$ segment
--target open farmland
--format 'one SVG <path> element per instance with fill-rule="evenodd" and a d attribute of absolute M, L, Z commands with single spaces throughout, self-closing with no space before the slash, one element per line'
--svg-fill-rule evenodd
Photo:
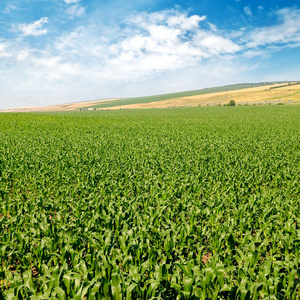
<path fill-rule="evenodd" d="M 151 97 L 147 97 L 147 101 L 143 98 L 137 98 L 136 103 L 128 104 L 124 101 L 122 105 L 117 106 L 116 104 L 122 100 L 117 100 L 113 102 L 102 103 L 95 106 L 95 107 L 100 108 L 119 109 L 160 108 L 181 107 L 186 106 L 190 107 L 195 106 L 209 106 L 226 105 L 230 100 L 234 100 L 238 105 L 262 105 L 284 103 L 293 103 L 300 102 L 300 83 L 295 83 L 291 84 L 287 83 L 278 83 L 276 84 L 266 85 L 262 84 L 257 86 L 254 85 L 250 87 L 246 85 L 226 86 L 221 91 L 216 89 L 204 89 L 201 91 L 195 91 L 195 93 L 189 92 L 183 93 L 173 98 L 169 98 L 162 100 L 156 100 L 160 97 L 158 95 L 156 99 L 153 96 L 152 99 L 156 101 L 151 101 Z"/>
<path fill-rule="evenodd" d="M 27 107 L 23 107 L 7 109 L 0 110 L 0 112 L 53 112 L 72 111 L 76 111 L 80 109 L 96 105 L 96 104 L 99 105 L 105 103 L 109 103 L 113 102 L 118 99 L 104 99 L 102 100 L 95 100 L 79 102 L 76 102 L 64 104 L 60 104 L 47 106 Z"/>
<path fill-rule="evenodd" d="M 234 100 L 238 105 L 260 105 L 284 103 L 300 103 L 300 82 L 263 82 L 261 83 L 248 83 L 231 85 L 181 92 L 133 98 L 123 98 L 96 100 L 46 106 L 44 107 L 29 107 L 5 109 L 1 110 L 3 112 L 48 112 L 71 111 L 85 110 L 130 109 L 136 109 L 182 107 L 205 106 L 211 106 L 226 105 L 230 100 Z"/>
<path fill-rule="evenodd" d="M 300 106 L 209 107 L 149 110 L 96 111 L 71 113 L 0 114 L 0 299 L 92 299 L 250 299 L 300 299 Z"/>

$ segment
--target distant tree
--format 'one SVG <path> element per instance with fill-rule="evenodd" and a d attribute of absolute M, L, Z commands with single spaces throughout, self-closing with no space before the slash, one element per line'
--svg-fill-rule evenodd
<path fill-rule="evenodd" d="M 236 106 L 236 102 L 234 100 L 230 100 L 228 106 Z"/>

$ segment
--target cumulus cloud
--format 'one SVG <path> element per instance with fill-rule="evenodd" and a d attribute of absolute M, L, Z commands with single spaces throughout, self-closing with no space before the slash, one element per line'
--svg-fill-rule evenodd
<path fill-rule="evenodd" d="M 153 14 L 144 13 L 126 20 L 127 24 L 130 28 L 132 33 L 109 46 L 110 52 L 113 56 L 108 59 L 110 65 L 117 66 L 122 70 L 127 70 L 127 77 L 129 69 L 133 74 L 145 74 L 153 72 L 161 72 L 165 70 L 171 70 L 197 63 L 203 59 L 239 51 L 239 46 L 232 42 L 231 40 L 201 28 L 201 22 L 205 20 L 206 16 L 187 16 L 187 14 L 173 11 L 166 11 Z"/>
<path fill-rule="evenodd" d="M 201 23 L 207 18 L 203 16 L 192 16 L 172 10 L 156 13 L 144 13 L 127 18 L 119 28 L 105 32 L 101 23 L 79 27 L 71 33 L 64 34 L 57 38 L 55 42 L 48 46 L 47 51 L 33 52 L 31 62 L 39 71 L 52 80 L 60 79 L 66 76 L 80 76 L 86 78 L 92 77 L 96 80 L 132 80 L 186 67 L 191 66 L 204 59 L 235 53 L 239 51 L 240 47 L 229 39 L 218 35 L 202 28 Z"/>
<path fill-rule="evenodd" d="M 206 51 L 206 57 L 209 57 L 213 55 L 230 54 L 235 53 L 241 50 L 240 46 L 236 44 L 230 40 L 220 36 L 210 33 L 203 31 L 204 32 L 199 32 L 197 36 L 198 38 L 196 42 L 197 45 L 201 48 Z"/>
<path fill-rule="evenodd" d="M 277 25 L 265 27 L 257 28 L 252 31 L 247 38 L 248 39 L 247 46 L 248 48 L 268 45 L 281 44 L 291 44 L 296 42 L 300 42 L 300 10 L 286 8 L 279 10 L 275 13 L 281 23 Z"/>
<path fill-rule="evenodd" d="M 87 26 L 82 26 L 69 33 L 65 33 L 50 42 L 44 50 L 24 48 L 14 55 L 19 61 L 30 61 L 29 69 L 35 68 L 46 77 L 52 80 L 59 80 L 67 76 L 80 76 L 84 78 L 94 77 L 98 80 L 132 80 L 186 67 L 195 65 L 204 60 L 239 55 L 250 57 L 262 54 L 262 50 L 256 50 L 257 47 L 274 43 L 300 41 L 300 11 L 284 9 L 276 12 L 281 24 L 274 26 L 258 28 L 251 31 L 237 32 L 239 34 L 219 32 L 216 26 L 206 21 L 206 17 L 196 15 L 188 16 L 187 13 L 176 10 L 169 10 L 153 13 L 142 13 L 127 17 L 121 25 L 112 30 L 105 32 L 105 27 L 100 22 Z M 48 18 L 43 18 L 31 24 L 23 24 L 18 26 L 24 35 L 40 35 L 48 33 L 42 26 L 48 22 Z M 4 57 L 10 51 L 0 44 L 0 56 Z"/>
<path fill-rule="evenodd" d="M 48 18 L 46 17 L 42 17 L 42 18 L 32 23 L 28 24 L 23 23 L 23 24 L 18 25 L 18 29 L 21 31 L 24 36 L 38 36 L 47 34 L 47 29 L 42 29 L 43 25 L 48 23 Z"/>
<path fill-rule="evenodd" d="M 31 104 L 43 104 L 36 101 L 42 98 L 51 103 L 114 96 L 126 96 L 123 92 L 127 91 L 128 96 L 134 96 L 129 87 L 141 86 L 137 93 L 151 94 L 151 85 L 158 86 L 163 74 L 168 73 L 168 77 L 178 81 L 177 89 L 184 89 L 192 75 L 194 88 L 199 88 L 199 76 L 209 82 L 208 78 L 229 78 L 233 78 L 245 70 L 239 64 L 239 57 L 248 59 L 264 55 L 267 47 L 275 45 L 279 47 L 283 42 L 285 47 L 300 42 L 300 10 L 286 9 L 277 11 L 278 25 L 227 32 L 220 30 L 207 20 L 206 16 L 190 15 L 178 9 L 149 13 L 143 12 L 127 17 L 114 28 L 106 28 L 98 18 L 69 32 L 64 32 L 51 39 L 44 36 L 44 48 L 37 48 L 29 44 L 24 44 L 22 39 L 11 40 L 11 43 L 0 42 L 0 78 L 3 88 L 0 94 L 25 99 Z M 43 18 L 30 24 L 22 24 L 17 27 L 24 36 L 30 35 L 35 36 L 44 35 L 48 32 L 43 26 L 48 22 L 48 18 Z M 10 82 L 14 82 L 18 77 L 21 83 L 15 89 Z M 67 9 L 78 5 L 69 0 Z M 155 93 L 166 91 L 161 86 L 161 90 L 155 89 Z M 8 92 L 14 91 L 14 96 Z M 122 94 L 116 95 L 116 90 Z"/>

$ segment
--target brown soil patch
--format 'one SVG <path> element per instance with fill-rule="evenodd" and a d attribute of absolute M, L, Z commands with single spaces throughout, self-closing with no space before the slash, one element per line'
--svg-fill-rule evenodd
<path fill-rule="evenodd" d="M 202 257 L 202 262 L 206 265 L 209 259 L 211 258 L 212 254 L 211 252 L 209 252 L 205 253 Z"/>

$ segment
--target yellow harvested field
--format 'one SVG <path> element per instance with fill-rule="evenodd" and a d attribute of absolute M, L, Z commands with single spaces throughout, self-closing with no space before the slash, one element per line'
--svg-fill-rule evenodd
<path fill-rule="evenodd" d="M 104 100 L 96 100 L 80 102 L 65 104 L 54 105 L 42 107 L 19 107 L 19 108 L 0 110 L 3 112 L 40 112 L 71 111 L 75 111 L 79 109 L 88 109 L 88 108 L 93 106 L 104 102 L 109 102 L 117 99 L 106 99 Z"/>
<path fill-rule="evenodd" d="M 135 104 L 112 107 L 106 109 L 126 109 L 149 108 L 165 108 L 169 107 L 192 106 L 220 105 L 227 104 L 230 100 L 234 100 L 238 104 L 264 104 L 280 102 L 300 102 L 300 84 L 294 85 L 288 85 L 288 83 L 280 83 L 280 84 L 265 86 L 229 91 L 206 94 L 179 98 L 147 103 Z"/>
<path fill-rule="evenodd" d="M 222 105 L 227 104 L 230 100 L 234 100 L 238 104 L 242 105 L 249 104 L 256 104 L 260 105 L 269 104 L 276 104 L 280 102 L 291 103 L 300 102 L 300 83 L 281 83 L 277 84 L 229 91 L 204 94 L 171 99 L 146 103 L 124 105 L 101 108 L 101 110 L 129 109 L 164 108 L 171 107 L 194 106 L 199 106 Z M 82 109 L 84 110 L 93 109 L 93 106 L 96 106 L 102 103 L 109 103 L 119 99 L 114 99 L 96 100 L 57 105 L 42 107 L 26 107 L 2 110 L 2 112 L 44 112 L 67 111 L 74 111 Z"/>

